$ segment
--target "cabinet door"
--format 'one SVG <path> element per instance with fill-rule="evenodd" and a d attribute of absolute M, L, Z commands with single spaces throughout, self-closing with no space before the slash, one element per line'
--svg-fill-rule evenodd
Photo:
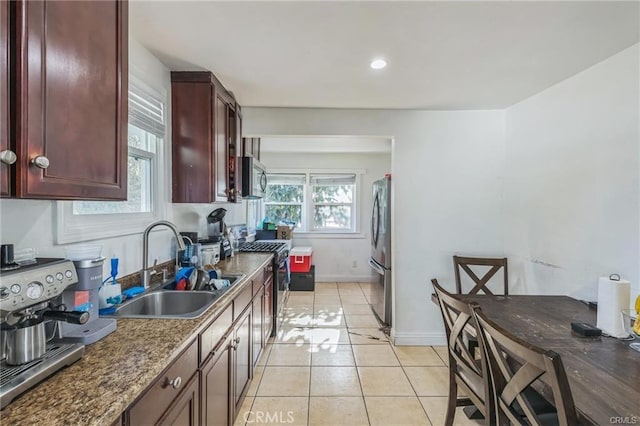
<path fill-rule="evenodd" d="M 214 110 L 215 112 L 215 150 L 214 154 L 215 160 L 215 183 L 214 202 L 228 201 L 228 136 L 229 132 L 228 119 L 228 106 L 224 99 L 216 93 Z"/>
<path fill-rule="evenodd" d="M 234 412 L 238 412 L 253 372 L 253 365 L 251 355 L 252 317 L 252 311 L 250 304 L 239 320 L 234 330 L 234 352 Z"/>
<path fill-rule="evenodd" d="M 172 202 L 177 203 L 209 203 L 213 201 L 214 191 L 214 180 L 213 170 L 214 166 L 213 127 L 213 100 L 214 89 L 212 84 L 207 82 L 194 82 L 172 81 Z"/>
<path fill-rule="evenodd" d="M 235 165 L 236 165 L 234 186 L 235 190 L 234 197 L 235 195 L 235 202 L 241 202 L 243 194 L 242 193 L 242 140 L 241 136 L 242 132 L 242 114 L 240 105 L 236 104 L 235 117 L 235 129 L 234 136 L 232 140 L 235 152 Z"/>
<path fill-rule="evenodd" d="M 265 283 L 264 290 L 264 308 L 263 331 L 263 339 L 266 344 L 273 331 L 274 318 L 273 299 L 273 278 L 269 277 Z"/>
<path fill-rule="evenodd" d="M 226 426 L 231 424 L 231 408 L 230 387 L 231 359 L 232 335 L 229 335 L 218 351 L 212 355 L 201 370 L 201 396 L 202 400 L 201 413 L 201 421 L 203 425 L 210 426 Z"/>
<path fill-rule="evenodd" d="M 89 2 L 67 1 L 17 1 L 16 6 L 16 129 L 15 133 L 17 161 L 16 170 L 15 195 L 20 198 L 125 200 L 127 195 L 127 154 L 128 20 L 128 5 L 126 1 L 107 0 Z"/>
<path fill-rule="evenodd" d="M 198 374 L 194 374 L 179 396 L 172 404 L 158 424 L 164 426 L 195 426 L 200 424 L 199 417 L 199 401 L 200 397 L 199 390 L 199 379 Z"/>
<path fill-rule="evenodd" d="M 10 149 L 9 116 L 9 32 L 9 1 L 0 2 L 0 153 Z M 10 171 L 11 165 L 0 161 L 0 196 L 11 196 Z"/>
<path fill-rule="evenodd" d="M 128 425 L 155 424 L 162 418 L 167 418 L 163 414 L 175 406 L 175 401 L 179 400 L 185 388 L 190 382 L 190 378 L 194 376 L 199 376 L 196 373 L 198 365 L 198 344 L 194 341 L 156 380 L 145 392 L 125 413 Z"/>
<path fill-rule="evenodd" d="M 253 301 L 252 324 L 253 322 L 253 340 L 252 344 L 253 350 L 253 365 L 256 365 L 261 354 L 265 343 L 263 331 L 263 319 L 264 297 L 265 294 L 263 285 L 254 296 Z"/>

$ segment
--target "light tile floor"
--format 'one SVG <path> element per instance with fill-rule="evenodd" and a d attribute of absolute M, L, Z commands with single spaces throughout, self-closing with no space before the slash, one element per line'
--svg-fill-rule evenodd
<path fill-rule="evenodd" d="M 448 386 L 448 376 L 445 347 L 394 347 L 380 329 L 368 303 L 370 287 L 368 283 L 332 283 L 316 283 L 315 292 L 291 292 L 285 310 L 285 318 L 277 336 L 271 340 L 260 359 L 253 379 L 235 425 L 264 425 L 277 424 L 300 425 L 428 425 L 439 426 L 444 424 Z M 454 425 L 478 425 L 482 422 L 468 420 L 459 407 Z"/>

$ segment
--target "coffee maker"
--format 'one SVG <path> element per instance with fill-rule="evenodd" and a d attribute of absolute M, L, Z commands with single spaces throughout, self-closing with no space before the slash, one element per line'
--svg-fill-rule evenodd
<path fill-rule="evenodd" d="M 66 288 L 79 282 L 74 263 L 66 259 L 50 258 L 38 258 L 30 265 L 21 265 L 3 258 L 0 270 L 0 336 L 2 381 L 0 381 L 0 410 L 6 406 L 21 393 L 35 385 L 60 369 L 80 359 L 84 353 L 84 345 L 79 343 L 67 344 L 50 341 L 54 336 L 47 336 L 45 329 L 45 321 L 51 321 L 56 324 L 60 321 L 76 324 L 85 324 L 90 316 L 89 312 L 68 311 L 62 306 L 54 302 Z"/>
<path fill-rule="evenodd" d="M 222 208 L 217 208 L 210 213 L 207 217 L 207 226 L 208 240 L 198 240 L 202 244 L 219 243 L 220 247 L 219 254 L 219 258 L 223 260 L 231 256 L 231 245 L 229 240 L 226 235 L 227 233 L 227 228 L 224 222 L 224 218 L 226 214 L 226 209 Z"/>

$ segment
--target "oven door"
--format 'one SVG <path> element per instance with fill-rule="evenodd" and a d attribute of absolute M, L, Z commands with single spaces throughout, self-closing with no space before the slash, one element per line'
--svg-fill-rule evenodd
<path fill-rule="evenodd" d="M 272 335 L 275 336 L 280 328 L 281 324 L 284 319 L 284 306 L 288 297 L 289 293 L 290 276 L 289 261 L 288 257 L 280 262 L 275 269 L 274 274 L 274 289 L 273 293 L 274 315 L 274 325 Z"/>
<path fill-rule="evenodd" d="M 278 266 L 277 275 L 278 292 L 282 295 L 279 297 L 280 303 L 283 304 L 286 302 L 285 297 L 286 299 L 289 290 L 290 280 L 290 273 L 289 258 L 287 257 L 280 262 Z"/>

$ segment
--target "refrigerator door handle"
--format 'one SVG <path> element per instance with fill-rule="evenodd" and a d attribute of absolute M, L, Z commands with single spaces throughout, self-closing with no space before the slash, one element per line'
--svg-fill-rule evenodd
<path fill-rule="evenodd" d="M 369 264 L 378 274 L 383 275 L 385 274 L 385 270 L 372 259 L 370 259 L 369 262 Z"/>
<path fill-rule="evenodd" d="M 379 194 L 376 190 L 372 209 L 371 224 L 371 240 L 373 248 L 376 249 L 378 245 L 378 241 L 380 224 L 380 209 Z"/>

